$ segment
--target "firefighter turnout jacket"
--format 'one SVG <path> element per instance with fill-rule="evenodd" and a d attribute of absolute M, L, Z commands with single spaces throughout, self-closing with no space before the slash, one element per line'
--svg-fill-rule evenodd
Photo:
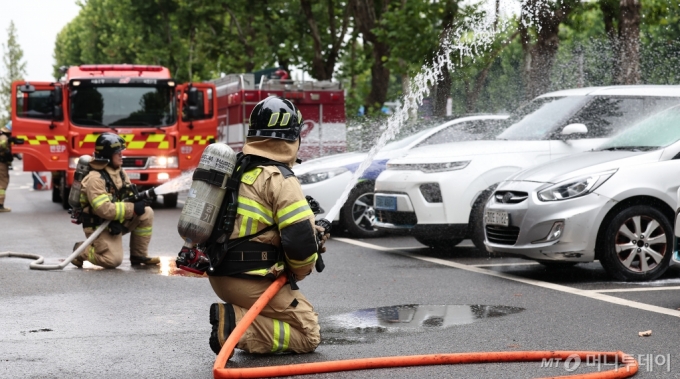
<path fill-rule="evenodd" d="M 127 185 L 131 185 L 129 179 L 122 168 L 115 169 L 105 163 L 97 162 L 91 162 L 90 165 L 93 168 L 83 180 L 80 198 L 80 202 L 84 211 L 105 220 L 119 221 L 121 224 L 126 220 L 131 220 L 134 216 L 134 203 L 122 202 L 124 195 L 121 190 Z M 108 176 L 113 184 L 112 188 L 108 188 L 107 183 L 101 171 L 105 172 Z"/>
<path fill-rule="evenodd" d="M 280 253 L 276 262 L 262 260 L 259 265 L 255 262 L 241 266 L 240 274 L 252 277 L 276 277 L 286 268 L 295 275 L 297 281 L 301 280 L 311 273 L 318 256 L 318 244 L 314 227 L 314 215 L 303 193 L 298 180 L 289 168 L 263 164 L 243 174 L 240 185 L 236 221 L 230 240 L 252 235 L 276 223 L 277 228 L 266 232 L 253 238 L 251 242 L 272 246 L 272 254 Z M 243 149 L 243 153 L 262 157 L 282 163 L 291 168 L 295 161 L 299 145 L 298 141 L 292 142 L 260 138 L 249 138 Z M 232 259 L 241 250 L 256 250 L 251 243 L 249 248 L 235 247 L 236 252 L 230 252 L 221 266 L 232 266 L 227 271 L 234 273 L 233 267 L 240 264 Z M 218 267 L 216 275 L 224 274 L 222 267 Z"/>

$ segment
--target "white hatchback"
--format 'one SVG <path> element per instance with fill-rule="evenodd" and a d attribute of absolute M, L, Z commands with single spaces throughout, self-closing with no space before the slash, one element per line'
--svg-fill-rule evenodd
<path fill-rule="evenodd" d="M 386 229 L 408 229 L 423 244 L 440 248 L 450 248 L 469 237 L 480 251 L 485 251 L 483 220 L 484 205 L 500 181 L 526 168 L 576 153 L 590 150 L 604 143 L 609 137 L 651 114 L 680 103 L 680 86 L 618 86 L 565 90 L 542 95 L 521 108 L 505 122 L 513 124 L 494 140 L 450 143 L 411 150 L 406 157 L 389 160 L 385 171 L 376 179 L 375 192 L 376 227 Z"/>
<path fill-rule="evenodd" d="M 388 159 L 404 155 L 411 148 L 461 140 L 470 140 L 493 137 L 506 127 L 502 121 L 507 119 L 508 115 L 476 115 L 456 118 L 447 121 L 427 120 L 419 122 L 415 127 L 422 130 L 406 136 L 388 144 L 376 154 L 370 165 L 351 192 L 347 201 L 334 221 L 338 221 L 354 237 L 374 237 L 382 233 L 374 229 L 375 215 L 373 208 L 373 187 L 375 179 L 385 168 Z M 322 218 L 329 211 L 342 194 L 359 165 L 368 157 L 367 153 L 353 152 L 314 159 L 295 166 L 293 170 L 300 181 L 304 194 L 311 196 L 318 201 L 325 212 L 316 217 Z"/>

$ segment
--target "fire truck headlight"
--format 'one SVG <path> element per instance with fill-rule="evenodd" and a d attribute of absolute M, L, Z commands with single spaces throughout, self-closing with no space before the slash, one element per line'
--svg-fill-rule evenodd
<path fill-rule="evenodd" d="M 178 168 L 178 157 L 176 156 L 165 157 L 161 156 L 162 157 L 149 157 L 149 168 Z"/>
<path fill-rule="evenodd" d="M 68 167 L 71 169 L 75 169 L 77 168 L 77 164 L 79 160 L 79 157 L 72 157 L 69 159 L 69 163 Z"/>

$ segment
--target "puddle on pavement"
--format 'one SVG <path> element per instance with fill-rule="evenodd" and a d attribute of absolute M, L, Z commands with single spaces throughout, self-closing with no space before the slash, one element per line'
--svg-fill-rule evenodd
<path fill-rule="evenodd" d="M 359 334 L 381 333 L 390 332 L 431 330 L 459 325 L 470 324 L 482 319 L 509 315 L 521 312 L 524 308 L 505 306 L 483 305 L 427 305 L 409 304 L 365 309 L 361 309 L 353 312 L 332 316 L 322 323 L 324 331 L 331 333 L 353 332 Z"/>

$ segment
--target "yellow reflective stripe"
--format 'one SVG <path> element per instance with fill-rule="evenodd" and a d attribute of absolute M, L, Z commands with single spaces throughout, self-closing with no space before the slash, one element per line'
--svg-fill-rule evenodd
<path fill-rule="evenodd" d="M 319 254 L 315 253 L 306 259 L 301 261 L 297 260 L 293 260 L 289 258 L 287 258 L 288 263 L 291 268 L 297 268 L 313 263 L 317 260 Z"/>
<path fill-rule="evenodd" d="M 145 227 L 143 228 L 136 228 L 132 233 L 139 236 L 150 236 L 152 233 L 152 227 Z"/>
<path fill-rule="evenodd" d="M 290 113 L 284 113 L 282 120 L 280 124 L 281 126 L 285 126 L 289 123 L 290 117 L 291 116 Z"/>
<path fill-rule="evenodd" d="M 91 245 L 88 250 L 88 261 L 94 264 L 96 264 L 96 254 L 95 247 L 92 245 Z"/>
<path fill-rule="evenodd" d="M 115 203 L 116 207 L 116 211 L 115 218 L 113 219 L 117 220 L 122 223 L 124 221 L 125 209 L 125 204 L 122 202 L 117 202 Z"/>
<path fill-rule="evenodd" d="M 0 189 L 0 195 L 4 195 L 6 194 L 6 190 L 2 189 Z"/>
<path fill-rule="evenodd" d="M 244 197 L 238 196 L 238 202 L 237 213 L 251 218 L 267 225 L 271 225 L 274 223 L 273 218 L 273 213 L 262 205 L 254 201 Z"/>
<path fill-rule="evenodd" d="M 278 120 L 280 113 L 278 112 L 274 113 L 272 113 L 272 114 L 269 121 L 268 126 L 269 127 L 275 126 Z"/>
<path fill-rule="evenodd" d="M 249 235 L 255 234 L 257 231 L 258 222 L 257 220 L 250 217 L 244 216 L 243 217 L 239 231 L 239 237 L 243 237 Z"/>
<path fill-rule="evenodd" d="M 271 353 L 278 351 L 279 347 L 280 331 L 280 325 L 278 320 L 273 319 L 273 328 L 274 330 L 273 337 Z"/>
<path fill-rule="evenodd" d="M 279 229 L 282 229 L 295 222 L 299 220 L 309 216 L 313 216 L 313 213 L 306 200 L 301 200 L 282 209 L 277 212 L 277 222 L 279 225 Z"/>
<path fill-rule="evenodd" d="M 290 325 L 287 323 L 279 320 L 273 319 L 273 326 L 274 330 L 272 348 L 271 352 L 286 351 L 288 348 L 290 337 Z"/>
<path fill-rule="evenodd" d="M 92 206 L 94 210 L 96 210 L 103 204 L 108 201 L 110 201 L 110 196 L 107 194 L 103 194 L 96 197 L 96 198 L 92 200 Z"/>

